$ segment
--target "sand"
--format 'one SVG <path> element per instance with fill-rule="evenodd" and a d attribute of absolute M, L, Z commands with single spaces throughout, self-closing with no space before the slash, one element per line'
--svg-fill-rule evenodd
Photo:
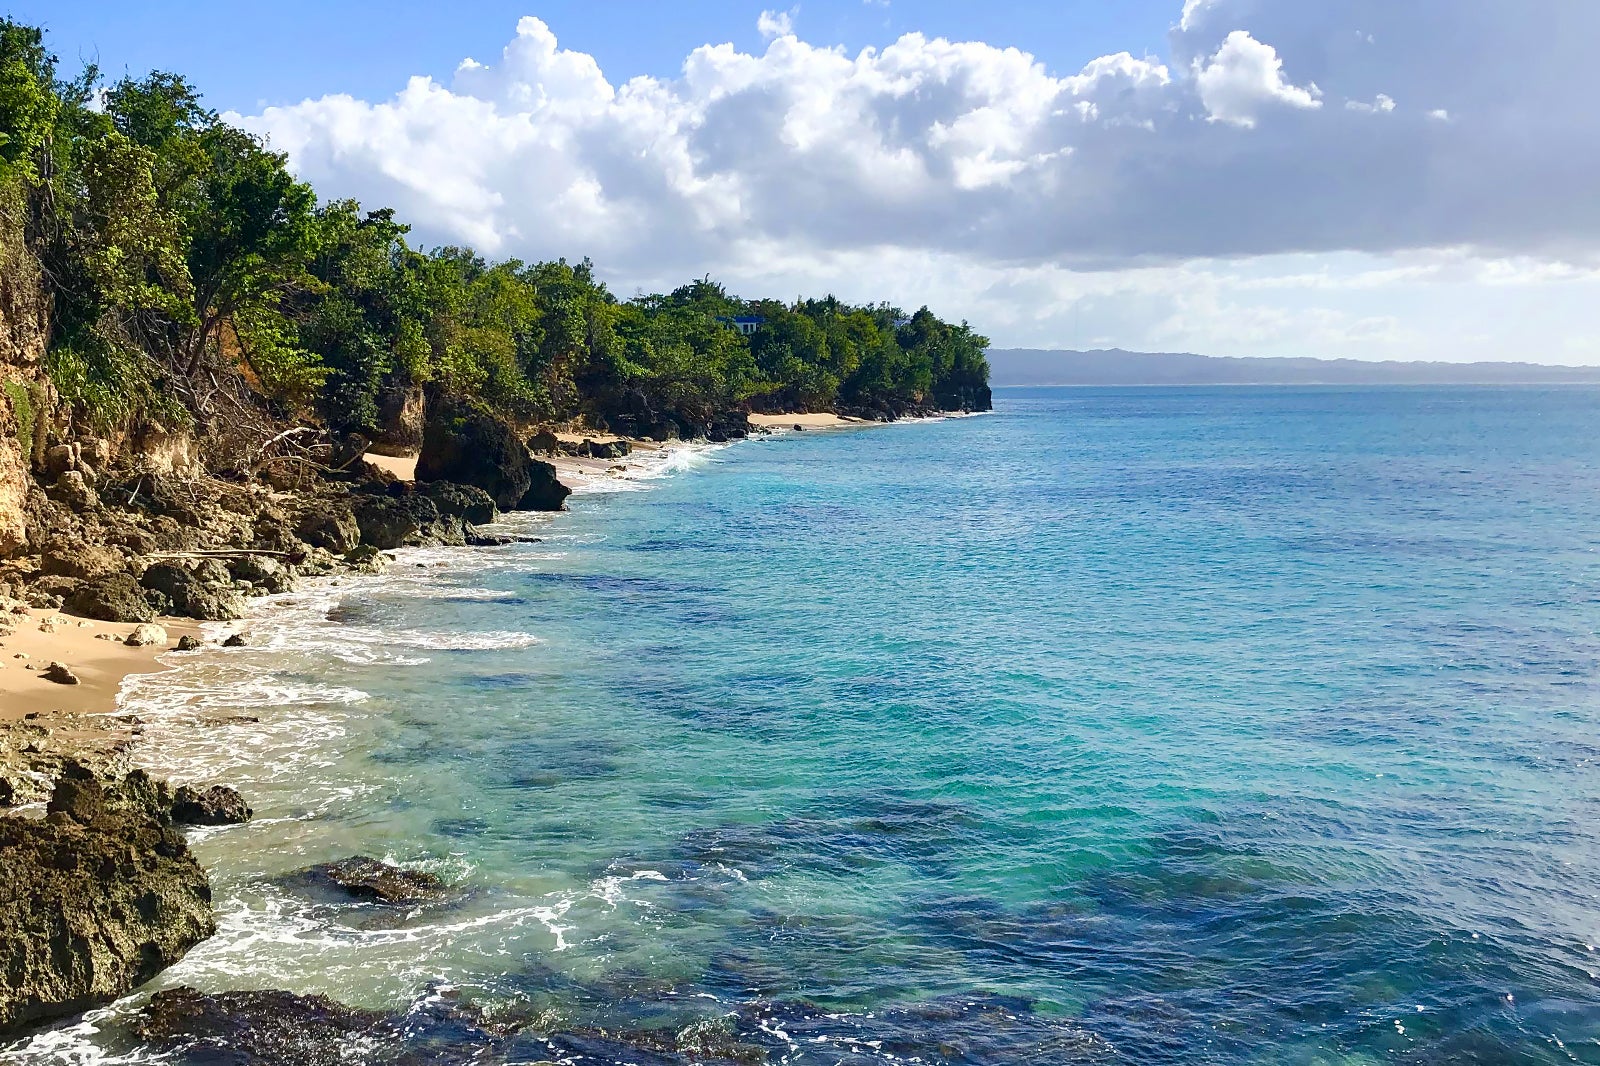
<path fill-rule="evenodd" d="M 780 414 L 776 415 L 756 414 L 749 415 L 749 422 L 755 426 L 773 429 L 786 429 L 798 426 L 807 429 L 838 428 L 842 427 L 871 424 L 868 420 L 829 413 L 810 413 L 806 414 Z"/>
<path fill-rule="evenodd" d="M 364 457 L 365 461 L 375 467 L 388 473 L 402 481 L 414 481 L 418 459 L 416 455 L 404 457 L 387 456 L 369 452 Z"/>
<path fill-rule="evenodd" d="M 18 720 L 31 713 L 45 716 L 112 713 L 124 678 L 132 674 L 160 672 L 166 668 L 156 658 L 173 647 L 181 635 L 200 635 L 199 623 L 185 619 L 164 619 L 159 621 L 170 637 L 167 647 L 130 648 L 121 642 L 136 626 L 86 620 L 55 611 L 33 610 L 25 616 L 5 616 L 12 635 L 0 636 L 0 723 Z M 81 679 L 78 685 L 63 685 L 45 680 L 40 674 L 52 660 L 65 664 Z M 108 633 L 116 640 L 98 639 Z"/>

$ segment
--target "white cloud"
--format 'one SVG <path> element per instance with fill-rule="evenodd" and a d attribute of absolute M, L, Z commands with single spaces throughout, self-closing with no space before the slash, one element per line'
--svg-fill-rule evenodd
<path fill-rule="evenodd" d="M 1199 93 L 1211 120 L 1253 129 L 1262 111 L 1275 106 L 1303 109 L 1321 108 L 1320 93 L 1314 85 L 1304 88 L 1291 84 L 1284 75 L 1282 61 L 1273 47 L 1256 40 L 1246 30 L 1234 30 L 1211 60 L 1197 70 L 1196 79 Z"/>
<path fill-rule="evenodd" d="M 1415 0 L 1411 5 L 1362 4 L 1360 39 L 1334 5 L 1264 5 L 1248 0 L 1190 0 L 1164 57 L 1114 53 L 1058 73 L 1022 50 L 913 34 L 854 54 L 799 39 L 790 13 L 763 12 L 764 47 L 754 55 L 725 44 L 695 48 L 672 78 L 610 79 L 591 56 L 562 48 L 544 21 L 525 17 L 499 58 L 463 62 L 447 83 L 418 75 L 384 101 L 330 96 L 233 118 L 269 138 L 322 193 L 395 206 L 422 243 L 471 243 L 490 255 L 593 257 L 621 293 L 711 272 L 755 293 L 834 289 L 847 298 L 937 302 L 1009 343 L 1043 343 L 1063 326 L 1062 303 L 1091 288 L 1125 344 L 1157 343 L 1151 322 L 1183 323 L 1197 348 L 1269 347 L 1269 318 L 1289 348 L 1294 327 L 1331 349 L 1354 341 L 1311 315 L 1304 301 L 1368 293 L 1342 313 L 1352 323 L 1403 316 L 1376 285 L 1353 285 L 1293 257 L 1361 254 L 1388 258 L 1433 252 L 1521 263 L 1600 262 L 1600 208 L 1591 181 L 1600 164 L 1600 124 L 1578 31 L 1541 39 L 1495 0 Z M 1525 285 L 1463 275 L 1449 291 L 1580 291 L 1597 284 L 1547 271 Z M 1321 284 L 1238 280 L 1232 262 L 1325 277 Z M 1244 307 L 1255 322 L 1248 341 L 1200 318 Z M 1192 298 L 1180 315 L 1174 297 L 1224 274 L 1216 301 Z M 1462 60 L 1437 48 L 1436 25 L 1448 14 Z M 1600 33 L 1600 3 L 1565 13 L 1571 18 Z M 1361 266 L 1364 277 L 1399 268 L 1386 260 Z M 1428 336 L 1452 335 L 1443 313 Z M 1536 37 L 1549 59 L 1527 63 Z"/>
<path fill-rule="evenodd" d="M 786 12 L 763 10 L 758 18 L 758 30 L 762 37 L 768 39 L 790 36 L 793 32 L 793 11 Z"/>
<path fill-rule="evenodd" d="M 1393 99 L 1385 94 L 1379 93 L 1372 102 L 1350 100 L 1346 102 L 1346 109 L 1352 111 L 1371 114 L 1376 113 L 1386 113 L 1394 111 L 1397 105 Z"/>

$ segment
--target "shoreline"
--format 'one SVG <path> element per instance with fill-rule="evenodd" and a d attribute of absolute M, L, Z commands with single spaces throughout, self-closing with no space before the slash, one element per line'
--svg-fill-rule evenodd
<path fill-rule="evenodd" d="M 53 732 L 64 725 L 120 714 L 128 678 L 175 670 L 180 664 L 165 660 L 183 636 L 205 640 L 208 627 L 220 625 L 243 629 L 249 624 L 250 614 L 230 623 L 207 623 L 168 615 L 155 621 L 168 635 L 166 644 L 132 648 L 123 641 L 137 626 L 86 619 L 63 610 L 28 608 L 26 615 L 6 614 L 0 601 L 0 731 L 28 721 Z M 674 456 L 730 446 L 699 441 L 659 441 L 624 438 L 605 433 L 557 433 L 563 444 L 624 442 L 630 452 L 614 459 L 563 454 L 545 456 L 562 482 L 577 495 L 606 490 L 609 485 L 652 479 Z M 758 435 L 868 428 L 895 424 L 833 413 L 750 414 L 749 420 Z M 368 454 L 364 460 L 400 481 L 415 481 L 416 458 Z M 80 681 L 67 686 L 43 680 L 40 674 L 51 661 L 65 664 Z M 935 421 L 962 415 L 958 411 L 898 419 L 902 422 Z M 73 755 L 71 743 L 59 743 L 60 754 Z"/>
<path fill-rule="evenodd" d="M 135 648 L 124 642 L 138 625 L 98 621 L 58 610 L 0 606 L 0 790 L 11 789 L 14 810 L 29 808 L 48 796 L 50 776 L 66 761 L 76 760 L 111 773 L 121 773 L 140 765 L 136 751 L 143 723 L 126 707 L 137 679 L 181 670 L 183 662 L 170 660 L 181 638 L 190 637 L 212 646 L 232 632 L 246 633 L 261 601 L 251 599 L 245 615 L 228 623 L 164 616 L 154 622 L 166 632 L 165 642 Z M 548 458 L 562 482 L 576 494 L 588 494 L 652 477 L 676 455 L 723 447 L 699 442 L 629 441 L 630 454 L 613 460 L 561 455 Z M 414 480 L 416 459 L 369 455 L 366 461 L 401 480 Z M 78 683 L 60 685 L 41 676 L 48 665 L 59 662 L 72 671 Z M 352 582 L 366 575 L 351 572 L 305 582 L 308 590 L 323 582 Z M 573 443 L 585 438 L 617 440 L 600 435 L 562 434 Z M 383 553 L 394 563 L 395 551 Z"/>

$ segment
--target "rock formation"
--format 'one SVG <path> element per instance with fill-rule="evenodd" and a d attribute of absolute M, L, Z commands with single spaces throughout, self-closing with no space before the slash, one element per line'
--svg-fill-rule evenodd
<path fill-rule="evenodd" d="M 103 782 L 80 764 L 68 762 L 58 780 L 44 821 L 0 816 L 0 977 L 0 1032 L 82 1011 L 125 994 L 180 959 L 189 948 L 215 932 L 209 883 L 171 820 L 165 788 L 138 770 L 115 782 Z"/>

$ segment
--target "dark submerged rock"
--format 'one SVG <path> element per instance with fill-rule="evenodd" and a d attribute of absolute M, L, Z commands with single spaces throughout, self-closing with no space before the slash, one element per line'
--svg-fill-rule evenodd
<path fill-rule="evenodd" d="M 227 648 L 240 648 L 248 646 L 246 639 L 241 633 L 234 633 L 225 638 L 222 643 L 222 647 Z"/>
<path fill-rule="evenodd" d="M 202 790 L 189 786 L 181 786 L 175 791 L 171 810 L 174 821 L 184 825 L 208 826 L 242 824 L 253 818 L 253 812 L 238 791 L 228 786 L 215 785 Z"/>
<path fill-rule="evenodd" d="M 406 869 L 366 856 L 356 856 L 345 860 L 313 866 L 298 875 L 298 879 L 312 887 L 336 891 L 351 898 L 385 905 L 405 907 L 441 903 L 455 894 L 451 887 L 434 875 L 420 871 Z"/>
<path fill-rule="evenodd" d="M 0 982 L 0 1032 L 78 1012 L 113 999 L 146 982 L 215 931 L 208 880 L 169 818 L 166 789 L 139 770 L 116 782 L 103 782 L 78 763 L 65 764 L 43 821 L 0 817 Z"/>

